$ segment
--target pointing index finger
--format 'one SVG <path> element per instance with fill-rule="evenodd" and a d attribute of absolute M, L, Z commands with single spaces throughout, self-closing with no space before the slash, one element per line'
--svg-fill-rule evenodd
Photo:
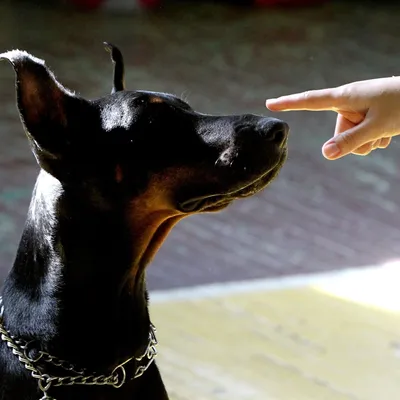
<path fill-rule="evenodd" d="M 324 89 L 320 90 L 313 90 L 295 94 L 284 96 L 274 99 L 267 99 L 266 104 L 267 108 L 272 111 L 281 111 L 304 110 L 315 111 L 332 110 L 338 108 L 339 102 L 337 89 Z"/>

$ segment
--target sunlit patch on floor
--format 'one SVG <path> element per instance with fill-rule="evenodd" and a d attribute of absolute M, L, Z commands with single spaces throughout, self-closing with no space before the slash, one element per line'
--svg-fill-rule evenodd
<path fill-rule="evenodd" d="M 313 286 L 313 288 L 321 292 L 349 301 L 394 312 L 400 312 L 400 260 L 396 260 L 377 267 L 349 274 L 343 274 L 324 283 L 319 285 Z"/>
<path fill-rule="evenodd" d="M 400 392 L 400 306 L 398 290 L 399 264 L 395 262 L 382 266 L 350 269 L 329 273 L 279 279 L 237 282 L 196 287 L 154 293 L 151 309 L 153 321 L 157 326 L 160 345 L 158 362 L 171 395 L 178 400 L 279 400 L 283 399 L 304 400 L 398 400 Z"/>

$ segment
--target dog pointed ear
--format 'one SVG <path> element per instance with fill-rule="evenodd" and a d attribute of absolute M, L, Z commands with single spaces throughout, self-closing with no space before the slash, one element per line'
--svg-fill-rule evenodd
<path fill-rule="evenodd" d="M 86 101 L 77 97 L 58 82 L 53 74 L 47 67 L 44 61 L 35 57 L 24 51 L 14 50 L 0 54 L 0 60 L 7 60 L 13 66 L 16 76 L 17 107 L 27 134 L 34 148 L 35 156 L 39 152 L 44 152 L 56 154 L 68 139 L 66 134 L 68 129 L 70 115 L 76 115 Z"/>
<path fill-rule="evenodd" d="M 104 42 L 105 49 L 110 53 L 112 61 L 114 65 L 113 84 L 112 90 L 111 92 L 112 94 L 116 92 L 125 90 L 124 71 L 124 62 L 122 54 L 120 50 L 115 46 L 107 42 Z"/>

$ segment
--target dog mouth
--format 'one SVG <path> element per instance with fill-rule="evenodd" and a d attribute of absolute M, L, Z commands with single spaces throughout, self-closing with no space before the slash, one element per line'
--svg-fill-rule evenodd
<path fill-rule="evenodd" d="M 282 167 L 287 157 L 287 150 L 285 149 L 282 153 L 276 165 L 272 168 L 251 182 L 243 186 L 239 189 L 230 192 L 204 195 L 191 198 L 178 203 L 178 208 L 181 212 L 188 213 L 211 212 L 220 211 L 229 205 L 232 201 L 252 196 L 256 194 L 265 188 L 276 178 Z"/>

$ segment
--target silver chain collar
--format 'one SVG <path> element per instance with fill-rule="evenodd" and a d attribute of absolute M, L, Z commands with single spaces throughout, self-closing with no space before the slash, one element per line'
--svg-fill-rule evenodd
<path fill-rule="evenodd" d="M 51 387 L 82 385 L 93 385 L 111 386 L 115 388 L 120 388 L 127 382 L 127 375 L 125 367 L 130 362 L 145 362 L 144 365 L 139 365 L 130 381 L 143 375 L 153 362 L 157 354 L 156 347 L 158 343 L 155 335 L 156 331 L 154 326 L 150 323 L 149 341 L 145 352 L 139 357 L 132 357 L 128 359 L 114 368 L 110 375 L 101 375 L 94 373 L 88 373 L 86 369 L 81 369 L 66 361 L 51 355 L 43 351 L 37 351 L 34 357 L 32 355 L 32 342 L 27 342 L 13 336 L 5 328 L 3 322 L 4 306 L 0 295 L 0 339 L 5 342 L 12 352 L 30 373 L 33 378 L 37 380 L 39 389 L 43 392 L 43 397 L 39 400 L 56 400 L 47 394 Z M 48 364 L 62 369 L 73 375 L 69 376 L 61 377 L 54 376 L 44 373 L 42 369 L 38 364 Z"/>

